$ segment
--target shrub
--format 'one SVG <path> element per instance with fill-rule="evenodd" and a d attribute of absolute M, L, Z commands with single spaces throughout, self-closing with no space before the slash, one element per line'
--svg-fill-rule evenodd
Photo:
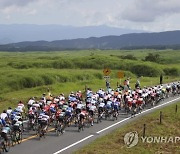
<path fill-rule="evenodd" d="M 43 75 L 41 77 L 43 80 L 45 85 L 53 84 L 54 82 L 54 80 L 52 76 L 47 74 Z"/>
<path fill-rule="evenodd" d="M 161 55 L 157 54 L 150 53 L 145 57 L 145 61 L 157 62 L 158 63 L 161 61 L 160 56 Z"/>
<path fill-rule="evenodd" d="M 124 56 L 120 56 L 120 58 L 125 59 L 133 60 L 137 60 L 138 59 L 134 56 L 130 54 Z"/>
<path fill-rule="evenodd" d="M 166 75 L 174 76 L 178 76 L 180 73 L 178 69 L 176 68 L 167 68 L 163 69 L 163 70 Z"/>
<path fill-rule="evenodd" d="M 132 72 L 138 76 L 147 76 L 152 77 L 159 76 L 162 72 L 163 71 L 159 69 L 152 66 L 140 64 L 138 64 L 131 67 L 131 72 Z"/>

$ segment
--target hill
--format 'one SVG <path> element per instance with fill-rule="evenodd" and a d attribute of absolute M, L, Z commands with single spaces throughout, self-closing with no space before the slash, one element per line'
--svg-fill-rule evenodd
<path fill-rule="evenodd" d="M 128 29 L 112 27 L 107 26 L 103 25 L 97 26 L 74 27 L 72 26 L 52 25 L 48 25 L 18 24 L 4 25 L 0 24 L 0 45 L 5 44 L 21 42 L 26 41 L 36 41 L 43 40 L 48 41 L 59 40 L 68 39 L 85 38 L 92 37 L 92 36 L 96 37 L 100 37 L 110 35 L 120 35 L 129 33 L 142 32 L 144 31 Z"/>
<path fill-rule="evenodd" d="M 125 34 L 118 36 L 113 36 L 95 37 L 85 38 L 66 40 L 58 40 L 49 42 L 47 41 L 23 42 L 4 45 L 0 45 L 0 51 L 45 51 L 73 49 L 121 49 L 128 48 L 126 49 L 143 48 L 159 48 L 157 49 L 174 48 L 172 49 L 180 48 L 180 31 L 166 31 L 168 32 L 150 33 L 139 33 Z"/>

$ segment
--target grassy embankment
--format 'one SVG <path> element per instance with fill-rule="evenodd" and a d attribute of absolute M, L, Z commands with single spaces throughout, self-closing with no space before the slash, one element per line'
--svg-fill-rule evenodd
<path fill-rule="evenodd" d="M 111 69 L 111 84 L 115 89 L 118 80 L 117 75 L 118 70 L 124 70 L 126 77 L 132 77 L 131 84 L 133 88 L 136 80 L 136 76 L 143 76 L 141 79 L 141 85 L 154 85 L 159 83 L 159 76 L 162 72 L 164 75 L 164 82 L 168 82 L 180 80 L 180 75 L 179 77 L 180 70 L 179 66 L 180 62 L 180 56 L 179 51 L 166 51 L 147 50 L 125 51 L 111 51 L 91 50 L 89 51 L 77 51 L 43 52 L 29 52 L 25 53 L 15 52 L 17 53 L 0 52 L 0 110 L 9 106 L 14 107 L 19 100 L 27 101 L 28 97 L 35 96 L 40 97 L 42 93 L 47 92 L 48 86 L 54 95 L 57 95 L 62 92 L 67 94 L 71 91 L 79 90 L 84 91 L 85 84 L 95 90 L 101 87 L 105 88 L 105 82 L 103 78 L 103 70 L 106 66 Z M 147 53 L 158 53 L 161 57 L 161 63 L 148 62 L 143 60 Z M 122 58 L 122 55 L 129 55 L 129 54 L 134 56 L 136 60 Z"/>
<path fill-rule="evenodd" d="M 137 131 L 139 137 L 143 136 L 143 125 L 146 124 L 146 137 L 160 137 L 158 136 L 167 137 L 179 137 L 180 135 L 180 105 L 179 107 L 180 102 L 179 101 L 178 107 L 178 111 L 179 112 L 175 113 L 175 108 L 176 104 L 160 109 L 151 114 L 147 115 L 136 120 L 123 126 L 123 127 L 119 128 L 105 136 L 99 138 L 94 141 L 88 145 L 79 150 L 73 153 L 78 154 L 119 154 L 117 153 L 126 154 L 154 154 L 156 153 L 161 154 L 165 153 L 172 154 L 179 154 L 180 152 L 180 141 L 175 143 L 170 142 L 168 143 L 144 143 L 139 138 L 139 141 L 137 145 L 133 147 L 129 148 L 128 149 L 124 143 L 124 137 L 126 133 L 134 131 Z M 162 124 L 160 124 L 159 119 L 160 111 L 162 111 Z"/>

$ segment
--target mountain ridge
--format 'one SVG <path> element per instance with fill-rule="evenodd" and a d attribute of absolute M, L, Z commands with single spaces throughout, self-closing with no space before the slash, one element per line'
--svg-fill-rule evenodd
<path fill-rule="evenodd" d="M 38 41 L 30 42 L 30 41 L 15 43 L 3 45 L 0 45 L 0 50 L 3 51 L 24 51 L 36 51 L 40 50 L 41 51 L 46 50 L 44 51 L 62 50 L 66 50 L 79 49 L 77 50 L 86 49 L 119 49 L 128 48 L 132 49 L 137 48 L 150 48 L 155 47 L 153 48 L 158 48 L 163 47 L 161 48 L 178 47 L 179 49 L 180 43 L 180 30 L 175 30 L 177 31 L 171 31 L 152 33 L 137 33 L 125 34 L 118 36 L 110 35 L 112 36 L 94 37 L 84 38 L 63 40 L 45 41 Z"/>
<path fill-rule="evenodd" d="M 41 40 L 50 41 L 57 40 L 72 39 L 83 38 L 94 37 L 98 37 L 110 35 L 119 35 L 136 32 L 145 32 L 140 30 L 127 29 L 123 28 L 111 27 L 104 25 L 95 26 L 75 27 L 71 26 L 55 25 L 45 25 L 25 24 L 16 24 L 6 25 L 0 24 L 0 44 L 17 43 L 17 42 L 28 41 L 36 41 Z"/>

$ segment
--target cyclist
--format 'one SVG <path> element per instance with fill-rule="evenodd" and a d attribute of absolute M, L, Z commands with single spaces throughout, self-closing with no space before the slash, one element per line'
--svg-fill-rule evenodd
<path fill-rule="evenodd" d="M 8 115 L 6 111 L 7 110 L 3 110 L 3 113 L 1 113 L 0 118 L 5 121 L 8 121 L 9 117 L 8 119 Z"/>
<path fill-rule="evenodd" d="M 49 115 L 48 117 L 47 113 L 42 112 L 42 114 L 41 112 L 38 118 L 38 122 L 40 126 L 40 127 L 42 130 L 42 137 L 47 131 L 47 130 L 49 122 Z"/>
<path fill-rule="evenodd" d="M 12 112 L 12 108 L 10 107 L 8 107 L 7 111 L 6 111 L 8 115 L 9 118 Z"/>
<path fill-rule="evenodd" d="M 95 113 L 97 109 L 94 102 L 93 102 L 89 108 L 89 113 L 92 118 L 91 122 L 91 126 L 93 126 L 94 117 L 94 113 Z"/>
<path fill-rule="evenodd" d="M 27 104 L 28 109 L 30 109 L 30 108 L 35 102 L 34 98 L 30 98 Z"/>
<path fill-rule="evenodd" d="M 16 111 L 20 112 L 23 117 L 25 117 L 26 113 L 25 106 L 22 101 L 19 101 L 18 105 L 16 109 Z"/>
<path fill-rule="evenodd" d="M 114 115 L 116 118 L 118 116 L 119 106 L 120 108 L 120 103 L 116 98 L 113 103 L 113 107 Z"/>
<path fill-rule="evenodd" d="M 82 101 L 81 101 L 77 104 L 76 113 L 77 114 L 81 113 L 81 109 L 82 109 L 84 105 L 83 106 Z"/>
<path fill-rule="evenodd" d="M 11 129 L 9 125 L 10 124 L 6 124 L 2 129 L 1 134 L 1 136 L 7 143 L 8 139 L 8 134 L 11 134 Z M 7 152 L 7 151 L 6 150 L 6 152 Z"/>
<path fill-rule="evenodd" d="M 65 119 L 66 125 L 67 123 L 69 127 L 72 117 L 73 113 L 73 109 L 71 105 L 69 104 L 70 105 L 66 108 L 65 115 Z"/>
<path fill-rule="evenodd" d="M 13 126 L 12 129 L 13 127 L 13 132 L 22 132 L 23 128 L 23 123 L 21 118 L 17 119 L 14 119 L 14 124 L 11 126 Z"/>
<path fill-rule="evenodd" d="M 88 113 L 84 107 L 83 107 L 79 116 L 79 125 L 80 123 L 83 127 L 85 120 L 85 119 L 88 115 Z"/>
<path fill-rule="evenodd" d="M 71 117 L 72 115 L 73 109 L 71 105 L 69 105 L 66 110 L 65 114 L 67 117 Z"/>
<path fill-rule="evenodd" d="M 58 126 L 57 125 L 58 123 L 61 127 L 61 131 L 63 131 L 60 133 L 64 133 L 65 132 L 64 129 L 65 116 L 65 112 L 64 112 L 60 109 L 58 109 L 56 113 L 56 118 L 57 122 L 55 126 L 56 130 Z"/>

